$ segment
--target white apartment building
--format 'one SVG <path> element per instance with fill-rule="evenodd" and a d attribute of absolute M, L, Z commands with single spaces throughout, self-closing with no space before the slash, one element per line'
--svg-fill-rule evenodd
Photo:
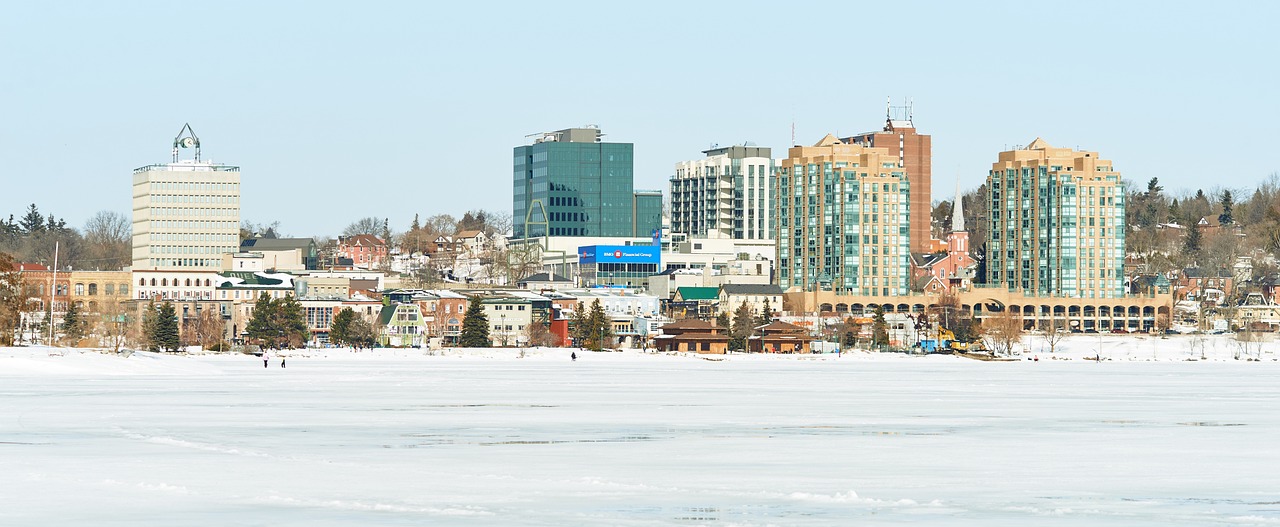
<path fill-rule="evenodd" d="M 134 169 L 132 183 L 132 245 L 134 270 L 221 270 L 223 263 L 223 254 L 237 252 L 239 244 L 240 204 L 240 180 L 239 167 L 200 160 L 199 141 L 186 125 L 174 142 L 172 163 L 149 165 Z M 179 148 L 194 148 L 195 159 L 179 161 L 178 156 Z"/>
<path fill-rule="evenodd" d="M 697 160 L 680 162 L 675 165 L 675 175 L 670 178 L 670 216 L 671 232 L 687 234 L 691 238 L 717 238 L 763 240 L 772 239 L 773 227 L 770 214 L 773 209 L 771 189 L 774 167 L 770 148 L 746 144 L 702 151 L 707 157 Z"/>

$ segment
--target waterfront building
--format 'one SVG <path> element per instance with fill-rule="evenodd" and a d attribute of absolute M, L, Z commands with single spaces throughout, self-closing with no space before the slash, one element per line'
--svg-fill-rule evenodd
<path fill-rule="evenodd" d="M 554 236 L 583 237 L 648 237 L 661 229 L 662 199 L 660 191 L 636 191 L 634 187 L 633 144 L 603 142 L 600 128 L 584 127 L 537 134 L 533 144 L 515 147 L 513 154 L 513 234 L 519 238 Z"/>
<path fill-rule="evenodd" d="M 704 150 L 705 158 L 675 164 L 675 175 L 670 178 L 670 220 L 672 233 L 685 233 L 692 238 L 771 239 L 773 230 L 770 214 L 773 205 L 771 191 L 774 164 L 770 148 L 747 144 Z"/>
<path fill-rule="evenodd" d="M 896 155 L 886 149 L 846 143 L 829 134 L 812 147 L 792 147 L 776 172 L 775 230 L 778 264 L 778 283 L 785 290 L 831 290 L 841 294 L 880 296 L 907 295 L 909 282 L 909 225 L 911 185 Z"/>
<path fill-rule="evenodd" d="M 134 170 L 132 180 L 132 270 L 197 270 L 219 271 L 223 264 L 223 254 L 236 252 L 239 244 L 240 212 L 240 167 L 200 160 L 200 141 L 186 124 L 173 142 L 172 162 L 144 166 Z M 179 160 L 179 149 L 191 149 L 194 153 L 193 159 Z"/>
<path fill-rule="evenodd" d="M 932 198 L 931 193 L 931 136 L 918 133 L 914 125 L 912 107 L 910 103 L 901 107 L 887 106 L 885 124 L 881 131 L 867 132 L 840 140 L 845 143 L 887 149 L 891 156 L 896 157 L 898 167 L 904 170 L 910 186 L 910 205 L 909 226 L 910 250 L 914 252 L 932 252 L 942 246 L 942 242 L 932 238 L 931 227 Z"/>
<path fill-rule="evenodd" d="M 1125 294 L 1123 271 L 1125 250 L 1125 197 L 1123 181 L 1110 160 L 1104 160 L 1095 152 L 1053 147 L 1038 137 L 1028 146 L 1000 153 L 987 178 L 989 237 L 986 268 L 986 283 L 1029 294 L 1078 298 L 1123 298 Z"/>

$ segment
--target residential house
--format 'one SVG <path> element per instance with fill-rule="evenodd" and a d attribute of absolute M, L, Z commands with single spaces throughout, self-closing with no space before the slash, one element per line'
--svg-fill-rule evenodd
<path fill-rule="evenodd" d="M 779 286 L 774 284 L 724 284 L 718 291 L 718 302 L 719 312 L 733 313 L 745 302 L 754 313 L 758 314 L 765 308 L 766 304 L 775 312 L 781 310 L 783 305 L 782 296 L 783 292 Z"/>
<path fill-rule="evenodd" d="M 533 274 L 520 280 L 516 283 L 519 288 L 535 291 L 558 290 L 572 288 L 574 284 L 571 279 L 552 273 L 547 273 L 546 272 Z"/>
<path fill-rule="evenodd" d="M 379 345 L 389 347 L 421 347 L 424 343 L 426 324 L 420 308 L 416 303 L 405 303 L 385 306 L 380 312 L 376 327 Z"/>
<path fill-rule="evenodd" d="M 350 258 L 355 268 L 371 270 L 380 268 L 384 262 L 388 262 L 389 249 L 385 241 L 375 236 L 367 234 L 345 237 L 339 237 L 337 256 L 345 258 Z"/>
<path fill-rule="evenodd" d="M 1228 269 L 1211 270 L 1192 267 L 1184 269 L 1171 283 L 1174 290 L 1175 300 L 1191 300 L 1198 301 L 1211 305 L 1217 305 L 1224 301 L 1232 295 L 1234 282 L 1233 272 Z"/>

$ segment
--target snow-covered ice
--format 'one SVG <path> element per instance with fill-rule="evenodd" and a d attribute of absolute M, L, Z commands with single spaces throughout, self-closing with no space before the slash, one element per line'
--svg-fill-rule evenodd
<path fill-rule="evenodd" d="M 582 353 L 571 363 L 568 350 L 536 350 L 519 359 L 515 350 L 454 351 L 428 357 L 418 350 L 291 352 L 287 369 L 247 356 L 120 356 L 71 351 L 60 357 L 25 347 L 0 352 L 0 525 L 898 525 L 1280 525 L 1280 361 L 1269 343 L 1247 362 L 1233 342 L 1221 339 L 1108 337 L 1069 338 L 1052 358 L 1030 340 L 1020 362 L 981 362 L 946 356 L 865 355 L 693 357 L 636 353 Z"/>

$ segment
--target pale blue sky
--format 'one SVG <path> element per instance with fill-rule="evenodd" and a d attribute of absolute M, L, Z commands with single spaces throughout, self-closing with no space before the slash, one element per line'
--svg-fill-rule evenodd
<path fill-rule="evenodd" d="M 1157 175 L 1169 190 L 1252 186 L 1280 168 L 1278 3 L 1044 2 L 717 3 L 703 2 L 477 3 L 167 2 L 8 2 L 0 11 L 0 212 L 19 214 L 32 201 L 78 226 L 97 209 L 129 213 L 131 169 L 169 159 L 170 141 L 186 121 L 201 136 L 205 158 L 242 166 L 243 220 L 282 223 L 283 231 L 294 236 L 333 235 L 360 216 L 389 217 L 395 230 L 403 230 L 415 214 L 460 214 L 471 207 L 511 211 L 511 147 L 524 143 L 526 134 L 593 123 L 600 125 L 610 141 L 635 142 L 637 187 L 665 190 L 674 162 L 695 158 L 712 143 L 756 142 L 782 156 L 795 123 L 797 143 L 812 144 L 827 132 L 856 133 L 881 126 L 885 96 L 914 98 L 916 127 L 933 136 L 934 198 L 950 198 L 958 175 L 964 188 L 978 186 L 999 150 L 1040 137 L 1056 145 L 1097 150 L 1128 178 L 1141 183 Z"/>

